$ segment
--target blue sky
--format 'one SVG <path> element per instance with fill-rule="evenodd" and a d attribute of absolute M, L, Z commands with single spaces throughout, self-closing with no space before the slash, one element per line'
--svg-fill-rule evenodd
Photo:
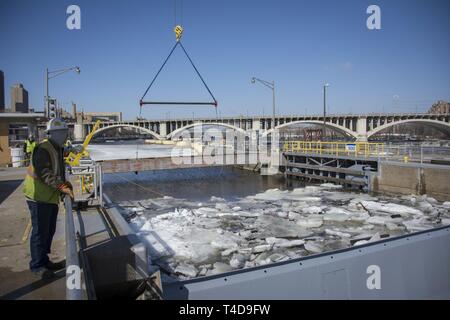
<path fill-rule="evenodd" d="M 330 113 L 401 112 L 426 111 L 431 103 L 438 99 L 450 100 L 450 0 L 340 0 L 279 1 L 251 0 L 183 0 L 184 45 L 219 102 L 219 115 L 259 114 L 271 112 L 271 93 L 269 89 L 250 82 L 252 76 L 277 82 L 277 112 L 284 114 L 318 114 L 322 112 L 322 84 L 329 81 L 328 109 Z M 50 93 L 69 109 L 71 100 L 86 111 L 122 111 L 127 119 L 135 118 L 139 113 L 138 101 L 175 42 L 174 33 L 174 0 L 146 0 L 0 0 L 0 69 L 5 72 L 6 102 L 9 106 L 9 87 L 17 82 L 22 82 L 29 92 L 31 105 L 40 110 L 43 105 L 45 67 L 55 69 L 79 64 L 82 74 L 68 73 L 50 81 Z M 208 100 L 208 94 L 183 55 L 178 49 L 147 96 L 148 100 Z M 144 107 L 143 116 L 150 118 L 213 116 L 215 111 L 210 107 Z M 381 7 L 382 30 L 369 31 L 366 26 L 367 8 L 372 3 Z M 81 30 L 67 30 L 66 25 L 66 7 L 75 3 L 81 7 Z"/>

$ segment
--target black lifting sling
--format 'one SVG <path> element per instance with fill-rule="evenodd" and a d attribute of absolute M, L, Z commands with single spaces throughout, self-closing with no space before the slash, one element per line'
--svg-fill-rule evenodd
<path fill-rule="evenodd" d="M 154 77 L 150 84 L 141 98 L 139 102 L 141 109 L 143 105 L 193 105 L 200 106 L 211 105 L 215 107 L 217 113 L 217 101 L 209 88 L 198 70 L 189 55 L 181 42 L 181 37 L 183 30 L 181 26 L 176 26 L 174 30 L 175 31 L 177 40 L 164 62 Z M 157 78 L 171 56 L 174 51 L 178 46 L 180 46 L 197 74 L 213 100 L 212 102 L 190 102 L 168 101 L 144 101 L 145 97 Z"/>

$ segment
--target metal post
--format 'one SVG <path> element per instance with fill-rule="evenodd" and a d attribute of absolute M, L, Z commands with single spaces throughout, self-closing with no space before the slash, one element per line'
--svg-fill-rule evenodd
<path fill-rule="evenodd" d="M 325 140 L 326 130 L 326 92 L 327 84 L 325 84 L 323 88 L 324 88 L 323 97 L 323 118 L 324 116 L 323 123 L 323 131 L 322 140 Z"/>
<path fill-rule="evenodd" d="M 102 166 L 100 165 L 98 165 L 99 179 L 98 178 L 99 184 L 99 198 L 100 206 L 103 207 L 103 177 Z"/>
<path fill-rule="evenodd" d="M 81 279 L 81 275 L 79 258 L 77 246 L 76 242 L 74 221 L 73 217 L 72 208 L 72 199 L 68 196 L 64 196 L 64 202 L 66 218 L 65 229 L 66 251 L 66 300 L 82 300 Z M 79 283 L 79 287 L 75 286 Z M 78 275 L 79 279 L 76 278 Z"/>
<path fill-rule="evenodd" d="M 275 83 L 273 80 L 272 84 L 273 98 L 273 114 L 272 116 L 273 128 L 275 128 Z"/>
<path fill-rule="evenodd" d="M 94 199 L 98 200 L 97 188 L 98 184 L 97 173 L 97 167 L 98 166 L 94 165 L 93 172 L 93 178 L 94 194 Z"/>
<path fill-rule="evenodd" d="M 49 75 L 48 68 L 46 68 L 46 93 L 44 101 L 45 104 L 44 107 L 45 114 L 48 118 L 49 114 L 48 105 L 49 87 Z"/>

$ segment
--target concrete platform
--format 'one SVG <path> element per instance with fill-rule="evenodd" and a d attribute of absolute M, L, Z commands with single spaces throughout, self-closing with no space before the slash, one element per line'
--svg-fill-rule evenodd
<path fill-rule="evenodd" d="M 0 171 L 0 284 L 0 299 L 65 299 L 65 270 L 58 271 L 56 278 L 51 281 L 44 281 L 36 277 L 29 271 L 28 266 L 30 258 L 29 247 L 29 236 L 31 229 L 30 214 L 24 197 L 22 191 L 22 184 L 25 173 L 25 168 L 2 168 Z M 64 236 L 64 214 L 62 209 L 58 217 L 57 228 L 52 247 L 52 253 L 49 257 L 54 261 L 59 261 L 64 260 L 64 253 L 65 247 Z"/>

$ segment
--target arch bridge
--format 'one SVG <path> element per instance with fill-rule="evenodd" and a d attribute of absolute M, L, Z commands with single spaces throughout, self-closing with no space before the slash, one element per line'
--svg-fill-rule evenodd
<path fill-rule="evenodd" d="M 366 141 L 372 136 L 395 125 L 402 124 L 424 124 L 450 134 L 450 114 L 411 113 L 381 114 L 363 114 L 357 115 L 353 114 L 329 115 L 325 117 L 318 115 L 289 115 L 277 116 L 273 124 L 270 116 L 248 116 L 212 118 L 183 119 L 139 120 L 115 122 L 103 122 L 100 127 L 100 132 L 108 129 L 122 127 L 129 127 L 141 130 L 152 135 L 157 139 L 170 139 L 185 130 L 202 125 L 223 127 L 236 130 L 238 132 L 242 132 L 258 131 L 264 134 L 270 134 L 275 129 L 281 129 L 291 125 L 302 124 L 325 124 L 327 127 L 342 133 L 358 141 Z M 74 130 L 79 135 L 75 137 L 79 141 L 92 130 L 94 123 L 86 123 L 74 126 L 82 126 L 81 130 Z"/>

